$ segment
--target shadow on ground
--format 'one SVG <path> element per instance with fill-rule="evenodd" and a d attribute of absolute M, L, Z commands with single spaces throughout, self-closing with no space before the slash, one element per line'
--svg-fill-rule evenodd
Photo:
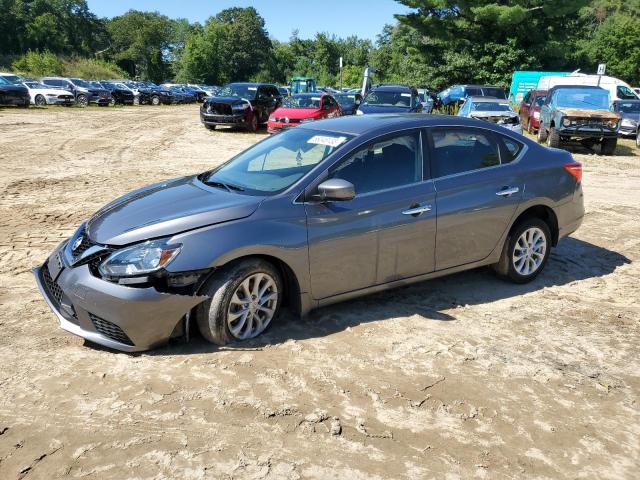
<path fill-rule="evenodd" d="M 553 250 L 545 269 L 534 281 L 523 285 L 512 284 L 499 279 L 487 268 L 481 268 L 399 288 L 315 310 L 306 319 L 299 319 L 285 310 L 268 331 L 254 340 L 218 347 L 205 341 L 195 332 L 189 343 L 177 341 L 146 354 L 151 355 L 180 355 L 213 352 L 220 349 L 231 350 L 260 350 L 263 346 L 281 343 L 291 339 L 299 340 L 326 336 L 358 325 L 392 318 L 419 315 L 429 320 L 444 321 L 456 320 L 455 316 L 444 312 L 457 306 L 483 304 L 521 295 L 546 288 L 611 274 L 620 266 L 630 263 L 628 258 L 616 252 L 571 237 L 561 241 L 558 247 Z"/>

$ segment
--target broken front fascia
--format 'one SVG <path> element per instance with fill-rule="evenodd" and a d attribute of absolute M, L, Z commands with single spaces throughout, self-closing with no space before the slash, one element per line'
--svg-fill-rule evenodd
<path fill-rule="evenodd" d="M 195 295 L 196 288 L 188 295 L 160 291 L 152 286 L 126 286 L 106 281 L 92 274 L 89 263 L 70 268 L 65 262 L 63 253 L 66 243 L 62 243 L 42 266 L 34 269 L 37 284 L 46 301 L 58 318 L 63 329 L 88 340 L 106 347 L 128 352 L 148 350 L 169 340 L 178 325 L 193 307 L 206 300 L 206 296 Z"/>

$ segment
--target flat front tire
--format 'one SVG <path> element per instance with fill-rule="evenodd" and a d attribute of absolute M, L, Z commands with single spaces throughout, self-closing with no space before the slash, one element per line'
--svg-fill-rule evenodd
<path fill-rule="evenodd" d="M 561 141 L 560 136 L 556 128 L 552 127 L 551 127 L 548 133 L 547 142 L 547 146 L 553 148 L 558 148 L 560 145 Z"/>
<path fill-rule="evenodd" d="M 282 302 L 283 286 L 280 274 L 272 264 L 260 259 L 245 259 L 222 268 L 203 286 L 203 293 L 210 298 L 198 306 L 196 314 L 199 330 L 205 339 L 217 345 L 224 345 L 231 342 L 241 341 L 256 337 L 263 333 L 277 316 Z"/>
<path fill-rule="evenodd" d="M 547 139 L 547 132 L 545 128 L 544 128 L 541 123 L 538 129 L 537 138 L 538 143 L 544 143 Z"/>
<path fill-rule="evenodd" d="M 551 248 L 551 236 L 549 227 L 546 222 L 538 218 L 529 218 L 521 222 L 514 228 L 505 242 L 499 262 L 492 267 L 500 277 L 515 283 L 522 284 L 532 281 L 545 267 Z"/>

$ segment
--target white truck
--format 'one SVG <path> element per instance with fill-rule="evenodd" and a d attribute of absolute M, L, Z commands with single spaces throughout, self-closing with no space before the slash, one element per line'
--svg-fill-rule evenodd
<path fill-rule="evenodd" d="M 627 83 L 617 78 L 604 75 L 594 75 L 575 72 L 565 76 L 544 76 L 539 79 L 537 87 L 538 90 L 550 90 L 552 87 L 560 85 L 585 86 L 598 86 L 608 91 L 611 103 L 617 100 L 638 100 L 640 97 Z"/>

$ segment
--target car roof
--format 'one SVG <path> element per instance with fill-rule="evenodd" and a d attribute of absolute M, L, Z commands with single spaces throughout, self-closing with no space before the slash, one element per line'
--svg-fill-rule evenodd
<path fill-rule="evenodd" d="M 469 84 L 461 84 L 460 87 L 464 87 L 483 88 L 492 88 L 504 90 L 503 88 L 498 86 L 492 85 Z"/>
<path fill-rule="evenodd" d="M 232 85 L 251 86 L 262 86 L 266 85 L 269 86 L 276 86 L 274 85 L 269 83 L 259 82 L 231 82 L 226 85 Z"/>
<path fill-rule="evenodd" d="M 468 98 L 473 102 L 495 103 L 508 103 L 508 100 L 504 99 L 500 99 L 495 97 L 485 96 L 472 96 L 470 97 L 466 97 Z"/>
<path fill-rule="evenodd" d="M 354 135 L 359 135 L 369 133 L 383 133 L 412 128 L 420 128 L 432 126 L 464 125 L 488 128 L 488 122 L 459 116 L 404 113 L 396 114 L 370 114 L 358 116 L 343 116 L 300 125 L 299 128 Z"/>
<path fill-rule="evenodd" d="M 400 85 L 394 84 L 396 85 L 381 85 L 375 86 L 370 90 L 373 91 L 397 91 L 406 92 L 410 93 L 414 91 L 414 89 L 410 87 L 404 85 Z"/>

